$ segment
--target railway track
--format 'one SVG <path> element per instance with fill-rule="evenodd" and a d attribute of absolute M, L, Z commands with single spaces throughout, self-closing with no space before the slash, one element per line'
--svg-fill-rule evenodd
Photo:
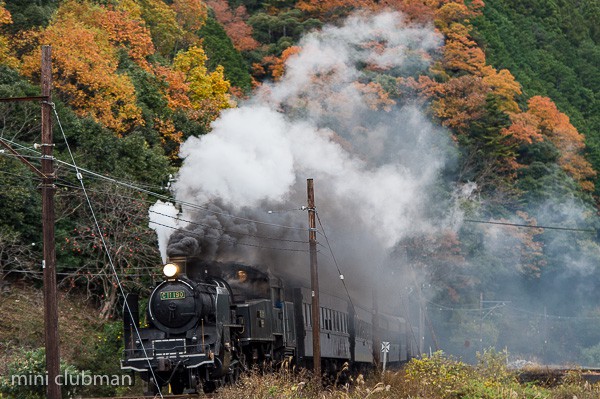
<path fill-rule="evenodd" d="M 561 384 L 565 377 L 571 372 L 578 373 L 582 379 L 590 383 L 595 383 L 600 382 L 600 369 L 592 368 L 570 368 L 548 366 L 529 369 L 523 369 L 518 372 L 518 377 L 520 382 L 534 382 L 534 383 L 550 387 Z"/>
<path fill-rule="evenodd" d="M 162 398 L 169 399 L 196 399 L 201 398 L 212 399 L 214 396 L 211 394 L 195 394 L 177 395 L 165 394 Z M 160 395 L 150 396 L 139 395 L 137 396 L 130 396 L 108 397 L 104 397 L 82 398 L 85 399 L 160 399 Z"/>

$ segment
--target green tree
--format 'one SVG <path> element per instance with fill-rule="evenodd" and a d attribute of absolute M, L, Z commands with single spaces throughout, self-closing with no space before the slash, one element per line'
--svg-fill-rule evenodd
<path fill-rule="evenodd" d="M 205 24 L 199 32 L 199 36 L 203 38 L 203 47 L 208 58 L 206 62 L 206 66 L 210 71 L 214 71 L 219 65 L 223 66 L 225 79 L 229 81 L 232 86 L 238 87 L 245 92 L 249 91 L 251 87 L 251 79 L 247 65 L 241 54 L 234 48 L 233 44 L 220 24 L 214 18 L 209 17 Z"/>

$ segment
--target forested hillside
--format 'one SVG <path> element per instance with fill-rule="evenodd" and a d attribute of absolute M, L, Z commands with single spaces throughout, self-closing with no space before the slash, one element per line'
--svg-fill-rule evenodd
<path fill-rule="evenodd" d="M 600 225 L 597 213 L 600 189 L 600 5 L 594 0 L 572 2 L 452 0 L 265 0 L 15 0 L 0 2 L 0 98 L 39 95 L 40 45 L 51 44 L 53 53 L 54 104 L 61 125 L 55 122 L 57 169 L 57 251 L 60 288 L 66 291 L 85 293 L 105 320 L 118 315 L 119 295 L 100 236 L 105 237 L 118 274 L 127 289 L 145 293 L 158 277 L 160 260 L 155 232 L 148 227 L 148 209 L 157 199 L 147 191 L 170 196 L 169 186 L 182 164 L 178 149 L 189 137 L 211 135 L 212 123 L 228 110 L 253 101 L 256 92 L 267 93 L 286 77 L 286 68 L 303 53 L 301 38 L 310 32 L 342 25 L 348 16 L 395 12 L 406 29 L 426 28 L 438 39 L 426 51 L 411 43 L 392 46 L 386 40 L 369 40 L 356 46 L 380 54 L 382 59 L 358 62 L 354 89 L 369 101 L 370 110 L 391 115 L 405 106 L 423 111 L 429 122 L 442 129 L 455 156 L 440 170 L 432 196 L 440 206 L 429 213 L 433 226 L 451 211 L 460 222 L 437 227 L 431 233 L 408 233 L 390 246 L 401 271 L 408 265 L 422 278 L 431 321 L 426 344 L 473 357 L 471 341 L 530 354 L 533 341 L 540 358 L 590 362 L 600 366 L 600 336 L 591 332 L 600 326 L 598 299 L 600 248 L 595 231 Z M 0 289 L 8 290 L 17 280 L 40 286 L 41 240 L 39 182 L 20 161 L 3 151 L 0 155 Z M 40 105 L 36 103 L 0 103 L 0 139 L 34 163 L 39 163 Z M 66 142 L 84 173 L 89 195 L 102 230 L 96 230 L 73 167 Z M 514 305 L 487 317 L 468 311 L 483 307 L 482 299 Z M 331 141 L 344 148 L 352 145 L 338 126 L 323 119 L 321 127 L 331 130 Z M 311 104 L 294 104 L 277 110 L 288 119 L 306 114 Z M 380 60 L 400 54 L 408 59 L 401 68 Z M 509 324 L 523 327 L 529 342 L 507 332 Z M 366 119 L 352 128 L 355 132 L 375 130 Z M 311 79 L 328 84 L 328 73 L 315 73 Z M 331 109 L 349 100 L 331 97 Z M 433 329 L 446 331 L 437 343 Z M 571 341 L 575 347 L 547 344 Z M 575 317 L 568 324 L 561 321 L 564 316 Z"/>

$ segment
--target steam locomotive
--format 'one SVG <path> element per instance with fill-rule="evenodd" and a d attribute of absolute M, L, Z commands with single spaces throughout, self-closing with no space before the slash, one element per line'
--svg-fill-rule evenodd
<path fill-rule="evenodd" d="M 311 314 L 311 290 L 301 286 L 284 287 L 281 279 L 257 268 L 236 263 L 205 262 L 196 258 L 172 259 L 164 268 L 165 279 L 154 288 L 148 300 L 145 328 L 140 326 L 138 295 L 127 294 L 124 307 L 124 350 L 121 369 L 139 372 L 143 380 L 148 382 L 149 392 L 154 394 L 169 384 L 173 394 L 198 391 L 211 392 L 224 383 L 235 381 L 241 372 L 254 366 L 274 365 L 287 359 L 299 366 L 311 367 L 313 352 Z M 377 330 L 373 329 L 373 312 L 354 306 L 350 302 L 326 293 L 320 293 L 320 333 L 322 370 L 333 372 L 340 369 L 345 362 L 356 368 L 372 365 L 378 358 L 377 340 L 389 343 L 388 364 L 394 364 L 408 360 L 415 352 L 415 346 L 410 344 L 407 323 L 403 317 L 377 314 Z"/>

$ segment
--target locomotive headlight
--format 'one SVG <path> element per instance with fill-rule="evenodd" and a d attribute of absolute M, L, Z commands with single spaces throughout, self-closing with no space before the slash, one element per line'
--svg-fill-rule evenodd
<path fill-rule="evenodd" d="M 167 263 L 163 268 L 163 272 L 166 277 L 170 278 L 176 276 L 179 271 L 179 269 L 177 265 L 171 263 Z"/>

